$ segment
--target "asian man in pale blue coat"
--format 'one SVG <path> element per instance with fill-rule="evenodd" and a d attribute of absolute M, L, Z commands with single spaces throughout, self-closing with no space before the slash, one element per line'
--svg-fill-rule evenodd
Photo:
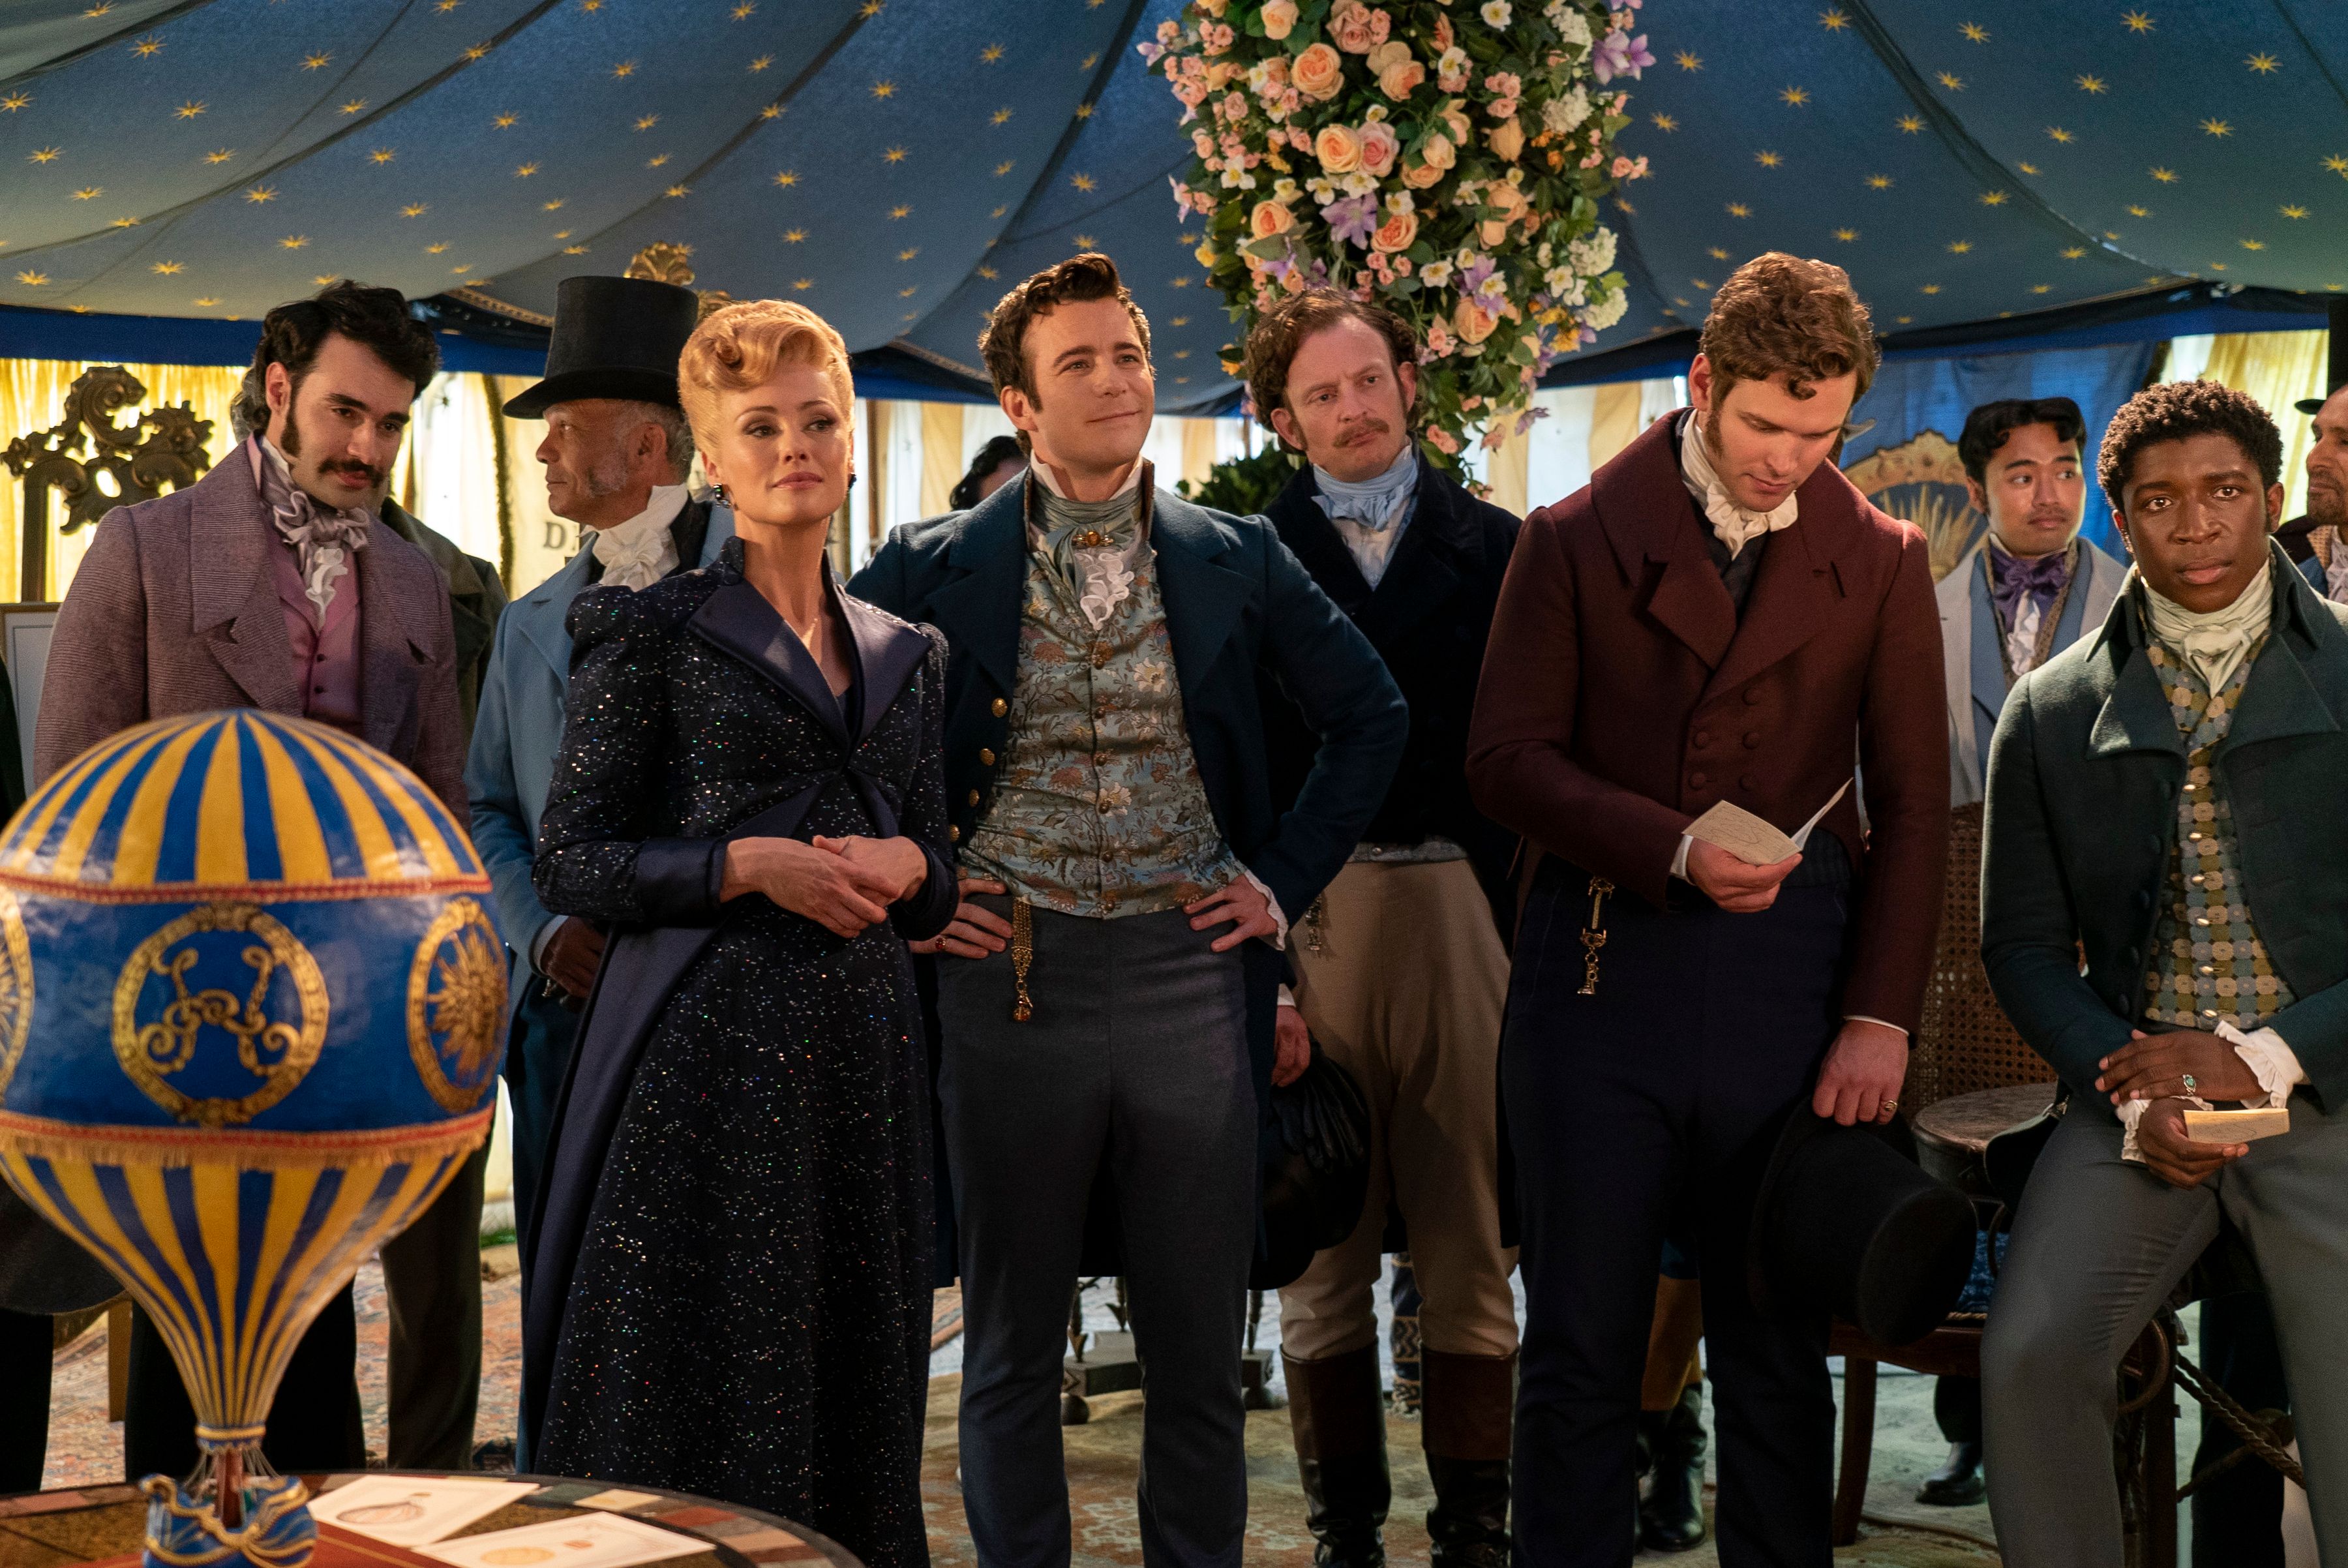
<path fill-rule="evenodd" d="M 603 933 L 547 912 L 532 887 L 535 843 L 564 724 L 572 645 L 566 622 L 573 599 L 592 586 L 643 587 L 667 574 L 708 564 L 733 532 L 731 512 L 689 496 L 685 483 L 694 451 L 677 397 L 676 360 L 697 319 L 697 296 L 674 285 L 627 278 L 577 278 L 561 284 L 546 379 L 505 405 L 509 417 L 545 418 L 548 433 L 535 454 L 545 467 L 551 511 L 581 525 L 582 548 L 561 571 L 511 603 L 497 627 L 465 773 L 477 847 L 490 874 L 505 934 L 515 948 L 510 989 L 514 1012 L 505 1069 L 511 1103 L 516 1227 L 527 1238 L 551 1118 L 573 1043 L 577 1016 L 601 960 Z"/>
<path fill-rule="evenodd" d="M 1939 583 L 1936 592 L 1941 625 L 1950 736 L 1952 807 L 1980 813 L 1992 736 L 2009 693 L 2020 677 L 2105 621 L 2127 573 L 2123 564 L 2079 536 L 2087 492 L 2083 466 L 2084 419 L 2075 403 L 2065 397 L 2003 400 L 1978 407 L 1969 415 L 1959 445 L 1972 504 L 1990 520 L 1982 538 Z M 1952 1449 L 1942 1468 L 1926 1478 L 1917 1500 L 1931 1505 L 1964 1506 L 1982 1497 L 1981 1387 L 1976 1379 L 1943 1376 L 1935 1393 L 1936 1415 Z M 1979 1006 L 1994 1010 L 1973 943 L 1956 944 Z M 1980 869 L 1976 858 L 1951 867 L 1951 877 L 1977 888 Z M 1977 858 L 1980 836 L 1959 835 Z"/>

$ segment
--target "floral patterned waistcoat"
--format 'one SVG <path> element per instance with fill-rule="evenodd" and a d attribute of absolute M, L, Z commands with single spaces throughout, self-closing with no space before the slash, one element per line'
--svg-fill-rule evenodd
<path fill-rule="evenodd" d="M 1153 556 L 1145 547 L 1135 561 L 1131 583 L 1097 629 L 1081 611 L 1076 588 L 1035 550 L 1029 552 L 1007 748 L 989 808 L 961 852 L 965 871 L 1002 881 L 1014 897 L 1065 914 L 1108 918 L 1174 909 L 1219 889 L 1244 874 L 1217 829 L 1191 748 Z"/>

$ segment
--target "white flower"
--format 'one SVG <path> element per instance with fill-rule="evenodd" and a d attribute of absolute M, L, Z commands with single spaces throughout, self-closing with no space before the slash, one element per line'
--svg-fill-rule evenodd
<path fill-rule="evenodd" d="M 1454 271 L 1453 265 L 1449 261 L 1438 259 L 1421 269 L 1419 274 L 1426 286 L 1430 289 L 1439 288 L 1447 284 Z"/>
<path fill-rule="evenodd" d="M 1412 192 L 1406 190 L 1393 192 L 1387 195 L 1385 201 L 1385 208 L 1390 214 L 1398 216 L 1408 214 L 1415 211 L 1415 198 Z"/>
<path fill-rule="evenodd" d="M 1334 181 L 1323 175 L 1306 181 L 1304 187 L 1317 203 L 1326 205 L 1336 198 L 1336 187 Z"/>
<path fill-rule="evenodd" d="M 1587 46 L 1591 41 L 1591 35 L 1586 19 L 1579 8 L 1566 0 L 1551 0 L 1545 14 L 1567 46 Z"/>
<path fill-rule="evenodd" d="M 1618 323 L 1625 314 L 1627 304 L 1625 292 L 1617 290 L 1604 298 L 1584 307 L 1581 313 L 1581 322 L 1594 330 L 1603 330 Z"/>
<path fill-rule="evenodd" d="M 1544 282 L 1550 294 L 1562 298 L 1576 282 L 1575 275 L 1570 268 L 1552 266 L 1544 273 Z"/>
<path fill-rule="evenodd" d="M 1567 135 L 1589 119 L 1591 108 L 1585 88 L 1578 84 L 1568 93 L 1551 98 L 1542 107 L 1542 122 L 1545 129 L 1556 135 Z"/>
<path fill-rule="evenodd" d="M 1339 182 L 1339 186 L 1347 195 L 1357 196 L 1375 193 L 1379 188 L 1379 181 L 1376 176 L 1358 170 L 1344 177 Z"/>
<path fill-rule="evenodd" d="M 1488 25 L 1497 29 L 1508 27 L 1511 17 L 1512 9 L 1509 0 L 1486 0 L 1478 14 Z"/>
<path fill-rule="evenodd" d="M 1456 45 L 1441 53 L 1437 61 L 1437 74 L 1441 77 L 1456 77 L 1465 75 L 1470 68 L 1472 62 L 1464 48 Z"/>
<path fill-rule="evenodd" d="M 1552 263 L 1554 248 L 1552 242 L 1545 241 L 1538 247 L 1536 259 L 1538 264 L 1545 268 Z"/>
<path fill-rule="evenodd" d="M 1616 254 L 1617 237 L 1611 230 L 1601 225 L 1587 235 L 1571 242 L 1569 248 L 1569 260 L 1574 271 L 1584 275 L 1592 276 L 1605 273 L 1613 265 Z"/>

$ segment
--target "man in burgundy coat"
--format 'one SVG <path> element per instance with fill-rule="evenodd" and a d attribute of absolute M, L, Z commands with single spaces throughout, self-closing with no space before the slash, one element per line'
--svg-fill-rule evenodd
<path fill-rule="evenodd" d="M 1869 506 L 1829 462 L 1878 362 L 1868 315 L 1839 268 L 1772 253 L 1743 266 L 1717 293 L 1689 379 L 1694 407 L 1658 421 L 1573 496 L 1527 519 L 1501 593 L 1471 726 L 1468 770 L 1478 806 L 1527 841 L 1529 867 L 1500 1065 L 1516 1161 L 1528 1312 L 1515 1438 L 1517 1561 L 1527 1565 L 1627 1563 L 1635 1531 L 1634 1431 L 1660 1247 L 1666 1231 L 1694 1241 L 1721 1448 L 1717 1527 L 1724 1564 L 1825 1564 L 1828 1553 L 1832 1404 L 1823 1316 L 1757 1311 L 1747 1292 L 1747 1235 L 1755 1192 L 1780 1128 L 1804 1106 L 1845 1123 L 1892 1119 L 1932 950 L 1944 880 L 1948 760 L 1939 630 L 1924 538 Z M 1798 854 L 1758 867 L 1685 834 L 1694 818 L 1727 800 L 1792 833 L 1848 785 Z"/>

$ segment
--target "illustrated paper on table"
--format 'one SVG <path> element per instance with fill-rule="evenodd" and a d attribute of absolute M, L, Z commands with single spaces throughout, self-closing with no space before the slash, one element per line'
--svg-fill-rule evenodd
<path fill-rule="evenodd" d="M 712 1551 L 709 1542 L 614 1514 L 591 1513 L 420 1547 L 420 1554 L 459 1568 L 619 1568 Z"/>
<path fill-rule="evenodd" d="M 314 1519 L 391 1545 L 417 1546 L 440 1541 L 538 1489 L 534 1484 L 460 1478 L 399 1477 L 377 1475 L 363 1477 L 320 1497 L 311 1510 Z"/>
<path fill-rule="evenodd" d="M 1803 851 L 1814 828 L 1850 788 L 1849 779 L 1790 837 L 1762 818 L 1726 800 L 1716 803 L 1684 830 L 1692 838 L 1718 846 L 1752 865 L 1772 865 Z"/>
<path fill-rule="evenodd" d="M 2282 1134 L 2290 1131 L 2290 1114 L 2287 1106 L 2249 1109 L 2210 1110 L 2188 1109 L 2182 1112 L 2188 1140 L 2219 1143 L 2235 1143 Z"/>

